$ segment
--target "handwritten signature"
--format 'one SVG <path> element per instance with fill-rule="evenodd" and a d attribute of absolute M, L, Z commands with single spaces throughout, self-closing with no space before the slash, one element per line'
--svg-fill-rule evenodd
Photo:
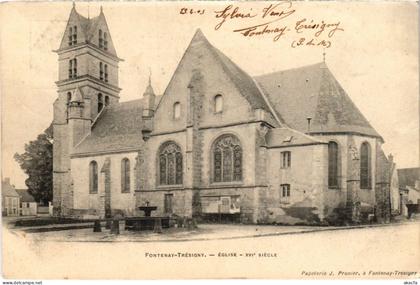
<path fill-rule="evenodd" d="M 243 27 L 239 27 L 232 30 L 234 33 L 238 33 L 246 37 L 261 37 L 267 35 L 272 35 L 273 41 L 277 41 L 286 35 L 299 36 L 291 41 L 291 47 L 295 48 L 302 46 L 321 46 L 327 48 L 331 47 L 332 39 L 336 33 L 344 31 L 340 21 L 329 21 L 324 19 L 317 21 L 304 17 L 294 21 L 291 16 L 297 14 L 291 0 L 285 0 L 274 4 L 270 4 L 260 9 L 248 8 L 246 9 L 238 5 L 230 4 L 220 10 L 213 11 L 215 17 L 218 21 L 214 27 L 215 30 L 219 30 L 228 22 L 242 23 L 253 22 L 253 24 Z M 180 14 L 185 15 L 203 15 L 206 11 L 202 9 L 181 8 Z M 254 22 L 259 20 L 263 20 L 259 23 Z"/>

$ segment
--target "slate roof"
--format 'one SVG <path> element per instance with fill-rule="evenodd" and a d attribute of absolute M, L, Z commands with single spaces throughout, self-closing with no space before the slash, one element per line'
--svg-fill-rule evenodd
<path fill-rule="evenodd" d="M 397 169 L 398 179 L 399 183 L 399 187 L 400 189 L 404 189 L 408 186 L 414 187 L 415 185 L 416 180 L 420 180 L 420 168 L 405 168 L 403 169 Z"/>
<path fill-rule="evenodd" d="M 190 46 L 194 43 L 200 41 L 206 44 L 208 49 L 215 57 L 218 62 L 222 65 L 223 69 L 239 91 L 246 99 L 254 109 L 263 109 L 270 113 L 270 109 L 265 100 L 263 95 L 258 88 L 253 78 L 244 71 L 230 59 L 219 50 L 210 43 L 203 34 L 198 28 L 191 42 Z"/>
<path fill-rule="evenodd" d="M 300 145 L 323 144 L 327 144 L 328 142 L 304 134 L 300 132 L 286 127 L 276 128 L 270 129 L 266 136 L 266 140 L 268 147 L 284 147 Z"/>
<path fill-rule="evenodd" d="M 16 189 L 16 192 L 19 194 L 21 202 L 35 202 L 35 200 L 33 196 L 29 193 L 28 189 Z"/>
<path fill-rule="evenodd" d="M 72 155 L 78 155 L 92 153 L 97 153 L 113 151 L 134 151 L 138 149 L 142 146 L 143 142 L 141 129 L 143 125 L 142 115 L 143 105 L 143 99 L 140 99 L 131 101 L 122 102 L 115 105 L 106 107 L 100 114 L 94 123 L 90 134 L 77 145 Z M 156 96 L 155 105 L 157 105 L 160 100 L 161 96 Z"/>
<path fill-rule="evenodd" d="M 289 127 L 303 132 L 307 132 L 308 126 L 307 117 L 312 118 L 311 123 L 311 133 L 319 133 L 352 132 L 377 137 L 381 137 L 354 104 L 335 78 L 324 62 L 316 64 L 302 67 L 268 74 L 255 77 L 265 93 L 275 110 L 280 114 L 282 118 Z"/>
<path fill-rule="evenodd" d="M 16 191 L 14 187 L 11 184 L 4 181 L 2 181 L 2 184 L 1 191 L 3 198 L 4 196 L 11 197 L 19 197 L 19 195 Z"/>

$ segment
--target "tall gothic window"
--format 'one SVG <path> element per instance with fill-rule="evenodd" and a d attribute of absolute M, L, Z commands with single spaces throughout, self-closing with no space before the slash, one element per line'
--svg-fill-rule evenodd
<path fill-rule="evenodd" d="M 159 185 L 179 185 L 183 183 L 183 170 L 182 155 L 181 150 L 179 146 L 173 142 L 168 142 L 163 144 L 160 148 L 159 153 Z"/>
<path fill-rule="evenodd" d="M 69 60 L 68 74 L 68 78 L 71 79 L 73 78 L 73 60 Z"/>
<path fill-rule="evenodd" d="M 219 94 L 215 96 L 214 101 L 214 112 L 217 113 L 218 113 L 223 111 L 223 99 L 222 95 Z"/>
<path fill-rule="evenodd" d="M 338 180 L 339 172 L 339 153 L 338 144 L 335 142 L 330 141 L 328 145 L 328 184 L 329 188 L 338 188 L 339 186 Z"/>
<path fill-rule="evenodd" d="M 98 169 L 97 162 L 95 161 L 91 161 L 89 165 L 89 193 L 95 194 L 93 193 L 98 193 Z"/>
<path fill-rule="evenodd" d="M 366 142 L 365 142 L 361 145 L 360 154 L 360 188 L 363 189 L 371 189 L 371 154 L 370 145 Z"/>
<path fill-rule="evenodd" d="M 238 138 L 232 135 L 224 135 L 217 139 L 213 146 L 213 182 L 221 182 L 242 181 L 242 148 L 240 142 Z"/>
<path fill-rule="evenodd" d="M 100 92 L 98 95 L 98 114 L 103 108 L 103 96 Z"/>
<path fill-rule="evenodd" d="M 124 158 L 121 162 L 121 192 L 130 192 L 130 162 L 128 158 Z"/>
<path fill-rule="evenodd" d="M 99 48 L 103 48 L 103 33 L 101 29 L 99 29 Z"/>

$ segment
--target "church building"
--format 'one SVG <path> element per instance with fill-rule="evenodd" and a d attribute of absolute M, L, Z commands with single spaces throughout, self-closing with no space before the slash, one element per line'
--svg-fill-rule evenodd
<path fill-rule="evenodd" d="M 210 43 L 199 29 L 195 32 L 162 96 L 155 93 L 150 81 L 141 98 L 121 103 L 118 75 L 118 65 L 121 59 L 117 54 L 102 8 L 98 17 L 88 19 L 82 16 L 73 7 L 58 51 L 58 97 L 54 103 L 53 188 L 54 215 L 77 217 L 111 217 L 118 214 L 128 217 L 142 215 L 137 208 L 146 204 L 158 207 L 152 215 L 194 217 L 201 220 L 224 219 L 244 223 L 312 224 L 333 223 L 344 220 L 355 222 L 374 217 L 380 222 L 389 220 L 389 173 L 390 163 L 382 150 L 383 139 L 354 104 L 324 62 L 258 76 L 251 76 Z"/>

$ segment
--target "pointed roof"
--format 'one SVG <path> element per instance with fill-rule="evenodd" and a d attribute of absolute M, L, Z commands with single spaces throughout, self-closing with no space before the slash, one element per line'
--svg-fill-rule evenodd
<path fill-rule="evenodd" d="M 83 37 L 80 38 L 80 42 L 84 42 L 91 43 L 97 46 L 97 43 L 92 41 L 96 38 L 98 31 L 98 26 L 102 24 L 102 26 L 106 28 L 107 32 L 108 40 L 108 48 L 107 52 L 117 57 L 117 55 L 113 45 L 106 19 L 101 6 L 100 12 L 98 16 L 91 18 L 87 18 L 77 12 L 75 5 L 73 5 L 66 27 L 66 31 L 63 35 L 63 37 L 60 45 L 60 49 L 67 47 L 67 28 L 71 22 L 73 24 L 80 27 Z"/>
<path fill-rule="evenodd" d="M 29 193 L 28 189 L 16 189 L 16 191 L 19 195 L 21 200 L 21 202 L 35 202 L 35 200 L 33 196 Z"/>
<path fill-rule="evenodd" d="M 292 128 L 302 132 L 307 132 L 308 125 L 307 120 L 308 117 L 312 118 L 310 129 L 311 133 L 344 133 L 349 132 L 382 138 L 362 114 L 332 74 L 325 63 L 320 63 L 302 67 L 268 74 L 255 77 L 264 91 L 275 110 L 281 115 L 287 125 Z"/>
<path fill-rule="evenodd" d="M 155 95 L 151 82 L 151 75 L 149 75 L 148 87 L 147 85 L 145 92 L 144 91 L 143 95 Z"/>

